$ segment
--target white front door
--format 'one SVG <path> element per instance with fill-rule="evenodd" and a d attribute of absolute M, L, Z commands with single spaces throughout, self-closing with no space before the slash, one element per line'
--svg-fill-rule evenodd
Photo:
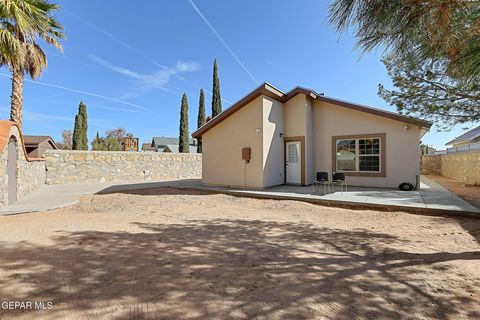
<path fill-rule="evenodd" d="M 286 183 L 297 184 L 301 184 L 301 145 L 300 141 L 295 141 L 291 142 L 286 142 L 286 164 L 285 162 L 286 168 Z"/>

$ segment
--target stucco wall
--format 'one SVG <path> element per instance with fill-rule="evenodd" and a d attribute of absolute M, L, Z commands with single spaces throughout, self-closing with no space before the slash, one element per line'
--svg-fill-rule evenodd
<path fill-rule="evenodd" d="M 402 122 L 350 109 L 319 101 L 314 101 L 313 115 L 314 135 L 315 171 L 323 171 L 332 172 L 332 136 L 386 133 L 386 177 L 369 177 L 351 176 L 347 177 L 347 182 L 351 185 L 386 187 L 397 188 L 400 183 L 407 182 L 416 185 L 416 176 L 420 174 L 419 130 L 417 126 L 410 125 L 408 130 L 404 131 Z"/>
<path fill-rule="evenodd" d="M 46 175 L 45 168 L 45 161 L 40 160 L 28 161 L 27 160 L 19 130 L 16 126 L 11 126 L 8 137 L 13 137 L 17 141 L 16 146 L 18 158 L 17 161 L 17 200 L 20 199 L 29 193 L 37 189 L 41 185 L 45 184 Z M 8 143 L 0 152 L 0 207 L 4 206 L 8 204 L 8 176 L 7 171 L 8 147 Z"/>
<path fill-rule="evenodd" d="M 203 161 L 202 162 L 203 178 L 202 182 L 208 185 L 247 186 L 260 188 L 263 186 L 262 135 L 261 131 L 257 133 L 257 129 L 262 130 L 262 123 L 263 97 L 258 97 L 240 110 L 229 117 L 204 134 L 202 138 Z M 242 158 L 242 147 L 251 147 L 251 159 L 248 164 Z"/>
<path fill-rule="evenodd" d="M 280 135 L 284 130 L 283 108 L 283 104 L 275 100 L 268 97 L 264 97 L 263 102 L 263 174 L 263 186 L 270 186 L 279 185 L 284 183 L 284 143 L 283 139 Z"/>
<path fill-rule="evenodd" d="M 427 174 L 437 174 L 449 178 L 471 185 L 480 185 L 480 152 L 477 151 L 473 152 L 462 152 L 422 157 L 422 173 Z"/>
<path fill-rule="evenodd" d="M 308 135 L 312 131 L 311 104 L 307 99 L 306 94 L 299 94 L 284 103 L 284 125 L 285 127 L 284 138 L 301 137 L 305 137 L 305 183 L 311 183 L 312 179 L 309 177 L 312 173 L 312 163 L 313 157 L 312 148 L 313 140 Z"/>
<path fill-rule="evenodd" d="M 202 154 L 148 153 L 127 152 L 85 151 L 48 150 L 43 154 L 46 158 L 46 184 L 53 184 L 99 182 L 154 180 L 184 178 L 201 178 Z"/>

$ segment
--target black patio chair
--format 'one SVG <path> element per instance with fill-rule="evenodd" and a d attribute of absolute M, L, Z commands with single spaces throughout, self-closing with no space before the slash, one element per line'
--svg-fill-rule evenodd
<path fill-rule="evenodd" d="M 329 191 L 330 191 L 331 183 L 330 179 L 329 181 L 329 176 L 328 172 L 316 172 L 316 177 L 313 183 L 313 192 L 315 193 L 316 190 L 318 185 L 323 185 L 324 187 L 324 194 L 328 193 L 327 192 L 327 186 Z"/>
<path fill-rule="evenodd" d="M 335 172 L 332 177 L 332 181 L 331 183 L 333 188 L 335 185 L 339 185 L 341 187 L 341 191 L 343 195 L 343 190 L 345 187 L 345 192 L 349 191 L 348 190 L 348 187 L 345 173 L 341 172 Z"/>

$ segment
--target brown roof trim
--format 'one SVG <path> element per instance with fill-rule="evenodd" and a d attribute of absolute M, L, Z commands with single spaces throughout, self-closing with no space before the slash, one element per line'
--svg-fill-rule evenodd
<path fill-rule="evenodd" d="M 422 127 L 429 128 L 432 126 L 432 123 L 430 122 L 412 117 L 406 116 L 380 109 L 358 104 L 320 95 L 316 97 L 316 100 L 327 102 L 354 110 L 368 113 L 388 118 L 402 122 L 408 123 Z"/>
<path fill-rule="evenodd" d="M 299 94 L 304 94 L 311 99 L 328 102 L 337 105 L 358 111 L 365 112 L 399 121 L 416 125 L 421 127 L 430 128 L 433 123 L 411 117 L 405 116 L 391 112 L 358 104 L 353 103 L 337 99 L 323 96 L 310 89 L 302 87 L 297 87 L 293 89 L 286 94 L 269 83 L 265 82 L 250 93 L 201 127 L 191 135 L 194 138 L 199 138 L 206 132 L 236 112 L 261 95 L 265 95 L 281 102 L 285 102 Z"/>
<path fill-rule="evenodd" d="M 249 94 L 215 117 L 209 121 L 192 134 L 192 138 L 199 138 L 206 132 L 216 125 L 236 112 L 261 95 L 265 95 L 275 99 L 281 99 L 284 95 L 284 93 L 267 83 L 263 83 Z"/>
<path fill-rule="evenodd" d="M 48 136 L 38 136 L 24 135 L 23 138 L 26 146 L 37 146 L 42 143 L 47 141 L 52 147 L 54 149 L 58 149 L 58 147 L 52 137 Z"/>

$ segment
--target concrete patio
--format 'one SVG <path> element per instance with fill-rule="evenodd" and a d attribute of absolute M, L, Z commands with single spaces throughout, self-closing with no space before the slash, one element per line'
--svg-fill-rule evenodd
<path fill-rule="evenodd" d="M 341 192 L 338 186 L 331 192 L 324 193 L 324 189 L 321 185 L 315 190 L 310 186 L 300 186 L 284 185 L 261 190 L 207 186 L 203 186 L 200 179 L 187 179 L 163 181 L 114 183 L 94 183 L 59 185 L 46 185 L 10 206 L 0 209 L 0 214 L 14 214 L 50 210 L 71 205 L 77 203 L 79 198 L 84 195 L 98 193 L 111 193 L 160 187 L 168 187 L 200 190 L 217 193 L 223 193 L 237 196 L 286 200 L 297 200 L 324 205 L 364 209 L 368 208 L 384 210 L 399 210 L 427 214 L 447 214 L 476 216 L 480 217 L 480 209 L 466 202 L 437 183 L 423 176 L 420 190 L 407 192 L 389 189 L 358 187 L 348 187 L 348 191 Z"/>

